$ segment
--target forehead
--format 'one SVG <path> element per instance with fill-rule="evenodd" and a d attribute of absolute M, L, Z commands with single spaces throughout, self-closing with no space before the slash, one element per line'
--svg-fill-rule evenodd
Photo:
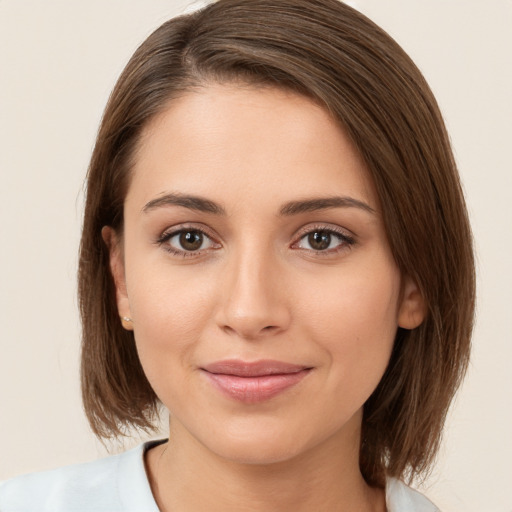
<path fill-rule="evenodd" d="M 170 189 L 213 197 L 220 202 L 226 199 L 246 196 L 254 191 L 264 191 L 266 196 L 284 200 L 286 195 L 311 196 L 338 194 L 357 196 L 376 207 L 377 199 L 373 185 L 360 156 L 338 123 L 320 106 L 304 96 L 275 88 L 232 85 L 209 85 L 187 93 L 170 101 L 167 108 L 152 120 L 144 130 L 136 154 L 131 185 L 128 194 L 128 199 L 136 195 L 141 203 Z"/>

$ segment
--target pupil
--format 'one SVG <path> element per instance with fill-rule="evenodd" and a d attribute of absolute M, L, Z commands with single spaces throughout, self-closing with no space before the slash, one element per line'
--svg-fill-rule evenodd
<path fill-rule="evenodd" d="M 185 250 L 192 251 L 199 249 L 202 245 L 203 237 L 201 233 L 196 231 L 190 231 L 181 233 L 179 238 L 180 244 Z"/>
<path fill-rule="evenodd" d="M 311 247 L 316 250 L 326 250 L 329 246 L 331 241 L 331 237 L 330 233 L 323 231 L 312 232 L 308 237 L 308 240 Z"/>

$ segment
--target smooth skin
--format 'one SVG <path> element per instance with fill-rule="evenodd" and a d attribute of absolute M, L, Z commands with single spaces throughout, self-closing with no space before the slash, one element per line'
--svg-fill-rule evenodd
<path fill-rule="evenodd" d="M 116 284 L 119 316 L 131 318 L 140 360 L 151 385 L 170 413 L 170 441 L 146 453 L 147 471 L 155 498 L 161 511 L 280 511 L 385 511 L 384 490 L 368 487 L 360 472 L 358 459 L 363 405 L 386 370 L 398 326 L 411 330 L 423 321 L 424 303 L 413 281 L 400 274 L 390 250 L 381 217 L 379 199 L 361 158 L 338 124 L 323 109 L 307 98 L 274 88 L 259 88 L 237 84 L 210 84 L 170 101 L 168 108 L 146 126 L 135 159 L 133 174 L 124 206 L 124 232 L 120 234 L 105 226 L 102 234 L 111 251 L 111 268 Z M 205 376 L 204 365 L 227 359 L 254 361 L 271 359 L 313 368 L 297 385 L 262 403 L 245 403 L 222 394 Z"/>

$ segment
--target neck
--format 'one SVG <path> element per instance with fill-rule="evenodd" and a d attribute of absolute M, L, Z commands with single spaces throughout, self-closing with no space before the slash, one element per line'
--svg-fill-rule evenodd
<path fill-rule="evenodd" d="M 212 512 L 260 512 L 304 512 L 314 510 L 318 512 L 345 512 L 357 510 L 363 512 L 385 512 L 384 490 L 368 487 L 359 470 L 359 430 L 350 433 L 350 442 L 340 442 L 339 433 L 326 440 L 323 444 L 285 461 L 253 464 L 227 460 L 209 450 L 195 439 L 184 429 L 172 422 L 170 432 L 170 441 L 149 451 L 146 460 L 147 469 L 153 493 L 161 512 L 192 512 L 208 510 Z"/>

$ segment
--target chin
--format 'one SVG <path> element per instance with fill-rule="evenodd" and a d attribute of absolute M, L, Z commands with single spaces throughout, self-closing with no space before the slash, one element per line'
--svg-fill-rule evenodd
<path fill-rule="evenodd" d="M 307 437 L 304 437 L 304 430 L 288 422 L 276 421 L 276 418 L 253 418 L 245 417 L 231 418 L 231 421 L 225 421 L 214 424 L 203 424 L 199 430 L 188 430 L 201 445 L 213 454 L 228 461 L 241 464 L 262 465 L 273 464 L 292 459 L 302 452 L 309 443 Z"/>
<path fill-rule="evenodd" d="M 241 440 L 228 442 L 226 446 L 216 446 L 215 451 L 217 455 L 225 459 L 238 464 L 255 465 L 269 465 L 281 463 L 292 460 L 298 456 L 304 451 L 301 445 L 295 442 L 290 447 L 289 442 L 286 446 L 280 439 L 274 439 L 272 440 L 263 440 L 260 442 L 254 442 L 254 440 L 248 440 L 245 442 Z"/>
<path fill-rule="evenodd" d="M 320 446 L 333 437 L 334 432 L 324 425 L 309 425 L 304 421 L 297 422 L 281 421 L 274 421 L 277 419 L 261 418 L 257 421 L 240 421 L 211 430 L 208 437 L 203 438 L 203 444 L 218 456 L 235 463 L 253 465 L 267 465 L 281 463 L 295 459 L 305 454 L 312 449 Z M 211 436 L 211 431 L 219 432 L 221 435 Z"/>

